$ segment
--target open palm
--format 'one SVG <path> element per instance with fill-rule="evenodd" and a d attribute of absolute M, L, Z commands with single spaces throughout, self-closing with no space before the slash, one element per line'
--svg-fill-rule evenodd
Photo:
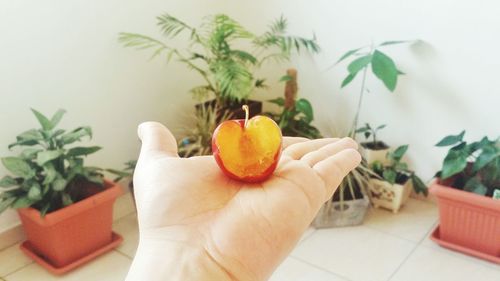
<path fill-rule="evenodd" d="M 249 184 L 232 180 L 223 175 L 212 156 L 185 158 L 178 158 L 176 141 L 170 132 L 159 123 L 149 122 L 139 126 L 139 135 L 143 143 L 134 178 L 141 241 L 170 241 L 202 252 L 232 278 L 239 280 L 266 280 L 277 266 L 293 248 L 314 217 L 321 206 L 333 193 L 344 176 L 359 164 L 360 156 L 356 150 L 357 144 L 351 139 L 328 139 L 310 140 L 299 138 L 284 138 L 285 147 L 278 167 L 271 178 L 259 184 Z"/>

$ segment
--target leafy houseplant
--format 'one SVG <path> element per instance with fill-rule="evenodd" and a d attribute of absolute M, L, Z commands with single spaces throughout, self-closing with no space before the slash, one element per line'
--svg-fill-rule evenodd
<path fill-rule="evenodd" d="M 175 58 L 200 75 L 205 83 L 191 89 L 190 93 L 199 98 L 215 98 L 211 105 L 222 109 L 229 108 L 240 110 L 242 102 L 246 103 L 254 88 L 265 88 L 265 79 L 257 78 L 253 73 L 269 60 L 282 61 L 288 61 L 292 53 L 302 51 L 313 53 L 318 53 L 320 49 L 315 38 L 309 39 L 301 37 L 287 35 L 287 20 L 281 17 L 269 26 L 269 30 L 259 35 L 252 33 L 235 20 L 226 15 L 221 14 L 205 17 L 202 24 L 198 27 L 194 27 L 169 14 L 164 14 L 157 18 L 159 27 L 167 42 L 161 41 L 148 36 L 134 33 L 120 33 L 119 40 L 127 47 L 134 47 L 138 49 L 153 49 L 153 57 L 164 55 L 168 61 Z M 182 35 L 187 35 L 185 48 L 177 48 L 172 45 L 174 39 L 180 39 Z M 243 45 L 252 46 L 253 52 L 238 48 Z"/>
<path fill-rule="evenodd" d="M 313 139 L 320 138 L 321 135 L 318 129 L 311 124 L 314 118 L 313 109 L 311 104 L 307 99 L 301 98 L 297 100 L 297 71 L 294 69 L 289 69 L 283 80 L 286 80 L 285 94 L 285 98 L 281 97 L 268 101 L 275 104 L 282 108 L 280 114 L 266 113 L 280 126 L 283 135 L 287 136 L 302 137 Z"/>
<path fill-rule="evenodd" d="M 442 181 L 451 187 L 485 196 L 492 197 L 495 189 L 500 189 L 500 143 L 499 139 L 493 140 L 489 140 L 486 136 L 479 141 L 468 143 L 463 140 L 466 131 L 463 131 L 457 135 L 448 135 L 435 145 L 441 147 L 452 146 L 443 161 L 442 168 L 436 175 Z"/>
<path fill-rule="evenodd" d="M 400 161 L 408 149 L 408 145 L 404 145 L 395 149 L 395 151 L 387 153 L 387 159 L 389 159 L 389 165 L 384 165 L 383 163 L 376 161 L 370 165 L 371 169 L 378 175 L 378 178 L 372 178 L 370 187 L 371 197 L 373 203 L 375 207 L 379 206 L 390 209 L 395 213 L 397 213 L 402 205 L 407 201 L 410 195 L 412 186 L 416 194 L 420 193 L 427 195 L 428 191 L 426 186 L 420 178 L 413 171 L 409 170 L 407 164 Z"/>
<path fill-rule="evenodd" d="M 432 235 L 433 240 L 444 246 L 495 262 L 499 263 L 500 244 L 498 240 L 500 236 L 500 201 L 491 198 L 495 191 L 500 189 L 500 139 L 492 140 L 485 137 L 478 141 L 469 143 L 463 140 L 466 131 L 462 131 L 460 134 L 447 136 L 435 145 L 441 147 L 451 146 L 443 161 L 442 169 L 436 175 L 438 179 L 432 186 L 430 191 L 437 197 L 439 209 L 440 223 Z"/>
<path fill-rule="evenodd" d="M 410 41 L 387 41 L 377 45 L 373 44 L 350 50 L 343 54 L 335 64 L 337 64 L 349 58 L 354 57 L 354 59 L 347 65 L 348 74 L 344 79 L 341 85 L 341 88 L 345 87 L 353 81 L 360 72 L 362 77 L 360 93 L 355 117 L 351 129 L 350 137 L 354 137 L 356 128 L 358 127 L 358 121 L 362 105 L 364 95 L 368 90 L 366 87 L 366 81 L 368 69 L 370 69 L 374 76 L 382 82 L 389 91 L 393 92 L 397 85 L 398 77 L 405 74 L 398 69 L 393 59 L 380 50 L 387 46 L 412 42 Z"/>
<path fill-rule="evenodd" d="M 12 143 L 8 148 L 20 147 L 24 148 L 17 157 L 5 157 L 1 159 L 4 167 L 13 174 L 5 176 L 0 180 L 0 186 L 5 190 L 1 193 L 0 212 L 9 207 L 17 208 L 29 241 L 23 243 L 24 248 L 43 255 L 52 266 L 60 269 L 100 247 L 111 243 L 112 205 L 121 190 L 119 186 L 103 179 L 103 169 L 84 165 L 84 157 L 101 149 L 97 146 L 81 146 L 67 147 L 87 137 L 92 137 L 91 127 L 81 127 L 68 131 L 56 127 L 64 115 L 64 110 L 57 111 L 50 119 L 39 112 L 31 109 L 42 128 L 28 130 L 17 136 L 16 142 Z M 72 240 L 82 235 L 89 235 L 76 243 Z M 98 216 L 99 220 L 91 219 Z"/>
<path fill-rule="evenodd" d="M 372 127 L 369 123 L 366 123 L 365 126 L 359 128 L 354 132 L 359 133 L 363 133 L 365 139 L 372 137 L 372 141 L 363 142 L 361 145 L 363 149 L 363 153 L 366 160 L 370 164 L 376 161 L 383 163 L 381 164 L 386 164 L 388 159 L 385 157 L 389 151 L 389 146 L 384 142 L 377 139 L 377 135 L 378 131 L 386 127 L 385 123 L 376 127 Z"/>

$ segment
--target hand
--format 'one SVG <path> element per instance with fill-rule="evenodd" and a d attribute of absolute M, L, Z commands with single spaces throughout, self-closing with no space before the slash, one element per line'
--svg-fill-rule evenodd
<path fill-rule="evenodd" d="M 138 134 L 142 141 L 142 146 L 134 177 L 135 196 L 137 205 L 140 236 L 139 247 L 127 280 L 266 280 L 294 247 L 315 216 L 322 204 L 331 197 L 345 175 L 357 166 L 361 159 L 356 142 L 349 138 L 308 140 L 301 138 L 284 138 L 284 149 L 278 167 L 271 178 L 259 184 L 249 184 L 228 179 L 220 170 L 212 156 L 179 158 L 177 154 L 177 144 L 172 134 L 162 124 L 150 122 L 139 125 Z"/>

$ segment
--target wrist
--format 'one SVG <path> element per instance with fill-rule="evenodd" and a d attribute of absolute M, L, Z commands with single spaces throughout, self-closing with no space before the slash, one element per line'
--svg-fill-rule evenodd
<path fill-rule="evenodd" d="M 141 280 L 156 281 L 172 280 L 173 281 L 186 281 L 195 280 L 200 281 L 209 280 L 232 281 L 237 280 L 232 275 L 223 268 L 202 248 L 194 247 L 181 243 L 163 240 L 140 240 L 138 248 L 135 257 L 129 271 L 126 281 L 137 281 Z"/>

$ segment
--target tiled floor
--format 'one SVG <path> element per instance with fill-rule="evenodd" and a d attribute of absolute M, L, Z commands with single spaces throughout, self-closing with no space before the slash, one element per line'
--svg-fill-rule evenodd
<path fill-rule="evenodd" d="M 493 281 L 500 281 L 500 266 L 441 248 L 428 239 L 428 235 L 437 222 L 437 207 L 432 203 L 411 199 L 396 216 L 390 212 L 376 209 L 371 211 L 362 226 L 321 230 L 308 229 L 296 248 L 272 276 L 271 281 L 431 281 L 468 281 L 472 280 Z M 51 275 L 23 255 L 16 244 L 0 252 L 0 281 L 46 281 L 101 280 L 112 281 L 124 280 L 136 248 L 138 239 L 136 214 L 134 213 L 131 198 L 127 195 L 118 200 L 115 209 L 115 219 L 114 230 L 122 235 L 126 241 L 115 250 L 76 270 L 62 277 L 56 277 Z"/>

